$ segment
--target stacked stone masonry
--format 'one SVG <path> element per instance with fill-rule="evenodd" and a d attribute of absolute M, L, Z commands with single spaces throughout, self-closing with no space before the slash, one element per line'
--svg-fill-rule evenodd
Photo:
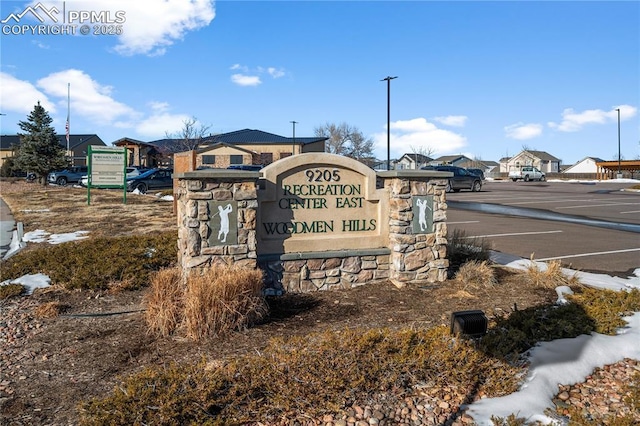
<path fill-rule="evenodd" d="M 260 257 L 256 232 L 258 212 L 258 177 L 196 177 L 192 175 L 179 178 L 176 190 L 179 232 L 178 239 L 179 261 L 184 271 L 221 265 L 263 269 L 265 279 L 265 294 L 277 295 L 286 292 L 308 292 L 356 287 L 377 280 L 388 279 L 400 286 L 412 282 L 441 282 L 446 280 L 449 263 L 447 258 L 445 178 L 412 176 L 406 178 L 399 174 L 380 174 L 375 185 L 388 191 L 389 201 L 388 219 L 389 223 L 388 247 L 380 247 L 374 250 L 362 250 L 330 252 L 297 253 Z M 237 206 L 237 244 L 210 246 L 208 241 L 211 234 L 209 223 L 213 213 L 209 201 L 232 202 Z M 414 219 L 413 197 L 433 196 L 433 225 L 431 233 L 414 233 L 412 224 Z"/>
<path fill-rule="evenodd" d="M 179 228 L 178 243 L 179 261 L 183 269 L 188 270 L 195 268 L 205 268 L 217 265 L 235 266 L 253 268 L 257 267 L 256 236 L 257 189 L 255 181 L 227 182 L 204 179 L 202 180 L 180 180 L 175 195 L 178 202 L 178 222 Z M 209 225 L 210 218 L 212 214 L 209 210 L 208 200 L 219 201 L 229 201 L 237 203 L 237 245 L 227 245 L 209 246 L 208 239 L 211 232 Z"/>
<path fill-rule="evenodd" d="M 389 278 L 398 284 L 418 281 L 441 282 L 446 280 L 449 263 L 447 257 L 447 243 L 446 206 L 445 192 L 446 180 L 439 179 L 427 180 L 406 179 L 394 177 L 385 179 L 383 184 L 389 191 L 390 202 L 389 207 L 389 247 L 391 251 L 390 260 L 391 265 Z M 414 217 L 412 197 L 433 195 L 433 233 L 425 234 L 414 234 L 412 224 Z"/>

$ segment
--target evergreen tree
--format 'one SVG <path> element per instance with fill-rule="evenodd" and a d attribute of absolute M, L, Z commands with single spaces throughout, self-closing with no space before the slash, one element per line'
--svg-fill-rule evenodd
<path fill-rule="evenodd" d="M 47 112 L 38 102 L 34 109 L 29 115 L 26 121 L 21 121 L 17 124 L 24 133 L 18 133 L 20 141 L 16 151 L 15 161 L 15 165 L 23 171 L 32 172 L 46 185 L 46 177 L 50 172 L 67 167 L 69 165 L 65 155 L 65 150 L 59 142 L 57 138 L 54 130 L 51 126 L 52 120 Z"/>

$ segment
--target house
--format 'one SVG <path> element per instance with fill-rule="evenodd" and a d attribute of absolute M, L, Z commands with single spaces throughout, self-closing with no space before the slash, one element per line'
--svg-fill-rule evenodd
<path fill-rule="evenodd" d="M 468 169 L 478 169 L 482 170 L 485 176 L 492 176 L 497 175 L 499 168 L 499 163 L 494 161 L 484 160 L 473 160 L 469 161 L 466 161 L 458 164 L 458 166 Z"/>
<path fill-rule="evenodd" d="M 395 169 L 402 170 L 414 170 L 419 169 L 424 166 L 428 165 L 433 159 L 425 155 L 420 154 L 416 153 L 406 153 L 395 163 Z"/>
<path fill-rule="evenodd" d="M 430 162 L 431 165 L 451 165 L 459 167 L 463 167 L 460 165 L 467 162 L 472 162 L 473 160 L 465 156 L 460 154 L 461 155 L 453 155 L 441 156 Z"/>
<path fill-rule="evenodd" d="M 376 171 L 380 171 L 395 170 L 397 165 L 398 161 L 397 159 L 390 159 L 388 164 L 387 165 L 387 160 L 375 160 L 368 164 L 372 169 Z"/>
<path fill-rule="evenodd" d="M 72 165 L 77 166 L 82 166 L 87 164 L 87 154 L 89 145 L 106 146 L 106 145 L 97 134 L 71 134 L 69 138 L 69 148 Z M 0 160 L 3 164 L 5 158 L 14 156 L 14 147 L 20 143 L 19 135 L 2 135 L 0 138 Z M 66 150 L 67 146 L 66 135 L 56 135 L 61 146 Z"/>
<path fill-rule="evenodd" d="M 563 173 L 569 174 L 598 173 L 598 168 L 596 163 L 600 162 L 604 162 L 605 160 L 595 157 L 586 157 L 574 164 L 569 166 L 563 170 Z"/>
<path fill-rule="evenodd" d="M 129 164 L 141 166 L 152 167 L 171 165 L 173 154 L 196 149 L 196 164 L 202 167 L 219 168 L 225 168 L 233 164 L 258 164 L 267 165 L 282 158 L 295 154 L 311 152 L 324 152 L 326 137 L 300 137 L 290 138 L 258 130 L 247 129 L 210 136 L 198 140 L 186 141 L 182 139 L 164 139 L 148 142 L 144 142 L 129 138 L 123 138 L 116 141 L 113 145 L 126 147 L 130 151 Z"/>
<path fill-rule="evenodd" d="M 546 173 L 556 173 L 560 171 L 560 166 L 561 160 L 544 151 L 524 150 L 512 157 L 501 159 L 500 168 L 500 172 L 507 173 L 511 170 L 520 168 L 523 166 L 533 166 Z"/>

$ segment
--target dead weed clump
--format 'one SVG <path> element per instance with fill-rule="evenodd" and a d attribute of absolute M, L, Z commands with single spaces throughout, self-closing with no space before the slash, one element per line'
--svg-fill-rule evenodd
<path fill-rule="evenodd" d="M 149 292 L 145 295 L 144 299 L 146 305 L 145 316 L 147 324 L 151 333 L 165 337 L 173 333 L 181 321 L 183 309 L 183 301 L 184 289 L 182 283 L 182 271 L 178 268 L 168 268 L 158 272 L 153 275 Z"/>
<path fill-rule="evenodd" d="M 202 272 L 196 271 L 191 273 L 188 278 L 184 299 L 184 318 L 187 335 L 195 340 L 222 334 L 232 330 L 238 330 L 251 325 L 266 317 L 268 310 L 266 302 L 262 294 L 263 281 L 262 272 L 256 269 L 252 270 L 224 267 L 213 267 Z"/>
<path fill-rule="evenodd" d="M 486 289 L 492 287 L 498 283 L 495 272 L 492 266 L 485 260 L 481 261 L 472 260 L 462 265 L 456 274 L 455 279 L 465 284 L 464 289 L 470 288 L 475 290 Z"/>
<path fill-rule="evenodd" d="M 191 272 L 186 279 L 186 285 L 182 285 L 182 273 L 178 268 L 158 272 L 152 280 L 152 287 L 147 299 L 147 307 L 146 318 L 151 332 L 165 336 L 170 334 L 180 327 L 184 328 L 187 336 L 197 341 L 204 338 L 220 335 L 233 330 L 239 330 L 252 325 L 264 319 L 268 313 L 267 304 L 262 294 L 263 280 L 261 271 L 217 266 L 204 270 Z"/>
<path fill-rule="evenodd" d="M 553 289 L 559 286 L 574 286 L 580 284 L 576 276 L 569 277 L 564 273 L 560 260 L 554 260 L 540 266 L 540 262 L 534 261 L 532 256 L 530 264 L 524 272 L 526 278 L 533 286 L 550 289 Z"/>
<path fill-rule="evenodd" d="M 58 302 L 47 302 L 45 303 L 39 304 L 35 310 L 35 315 L 37 318 L 50 319 L 58 317 L 65 309 L 65 306 Z"/>

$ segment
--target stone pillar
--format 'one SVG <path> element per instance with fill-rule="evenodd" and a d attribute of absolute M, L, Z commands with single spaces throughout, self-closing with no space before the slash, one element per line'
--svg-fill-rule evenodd
<path fill-rule="evenodd" d="M 185 273 L 194 268 L 206 268 L 217 264 L 230 265 L 251 268 L 257 268 L 256 240 L 257 184 L 260 173 L 256 172 L 211 169 L 175 174 L 178 181 L 176 192 L 179 229 L 178 240 L 178 260 Z M 219 234 L 212 233 L 212 224 L 220 222 L 220 213 L 215 207 L 221 205 L 228 206 L 235 215 L 227 220 L 228 235 L 223 235 L 227 242 L 220 242 Z"/>
<path fill-rule="evenodd" d="M 407 170 L 403 171 L 391 171 L 377 173 L 384 187 L 389 189 L 389 249 L 391 249 L 389 278 L 396 285 L 401 287 L 410 282 L 441 282 L 446 280 L 449 263 L 446 257 L 447 251 L 446 199 L 445 194 L 446 180 L 441 172 Z M 426 232 L 416 231 L 415 221 L 419 217 L 415 207 L 417 198 L 422 202 L 426 198 L 432 199 L 432 227 Z"/>

